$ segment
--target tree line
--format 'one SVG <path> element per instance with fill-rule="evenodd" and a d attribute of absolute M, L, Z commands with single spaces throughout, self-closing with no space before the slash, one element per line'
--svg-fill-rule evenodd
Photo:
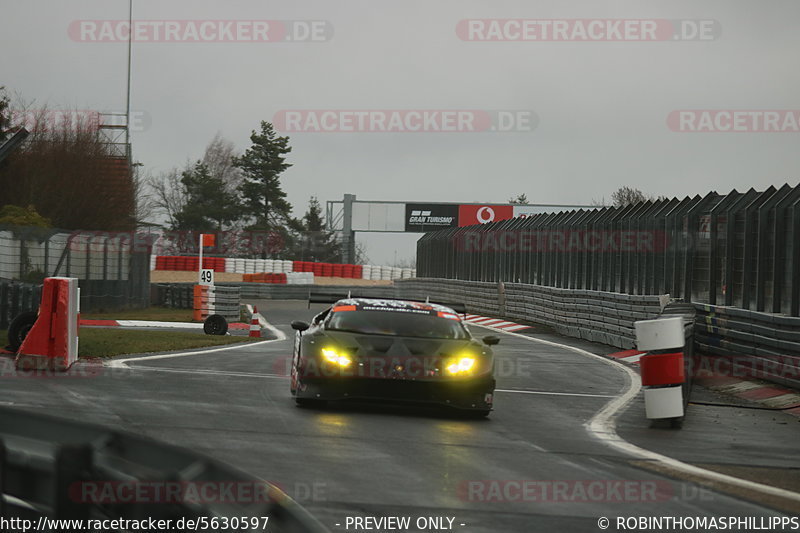
<path fill-rule="evenodd" d="M 254 256 L 334 262 L 341 259 L 341 246 L 335 233 L 326 227 L 321 205 L 315 196 L 309 198 L 307 211 L 300 217 L 292 217 L 292 208 L 281 185 L 282 174 L 293 165 L 286 160 L 292 150 L 288 137 L 278 135 L 270 123 L 263 121 L 250 135 L 251 146 L 239 154 L 232 143 L 218 135 L 211 140 L 201 158 L 158 175 L 147 173 L 141 164 L 130 161 L 126 146 L 120 151 L 120 144 L 112 142 L 96 122 L 82 120 L 78 113 L 66 113 L 57 126 L 47 118 L 53 115 L 46 107 L 34 107 L 18 97 L 14 103 L 16 114 L 33 118 L 29 138 L 0 165 L 0 224 L 26 225 L 74 230 L 132 231 L 145 226 L 156 226 L 173 232 L 230 233 L 242 232 L 263 234 L 271 245 L 259 251 L 249 250 Z M 10 96 L 0 86 L 0 143 L 9 138 L 20 125 L 14 123 Z"/>

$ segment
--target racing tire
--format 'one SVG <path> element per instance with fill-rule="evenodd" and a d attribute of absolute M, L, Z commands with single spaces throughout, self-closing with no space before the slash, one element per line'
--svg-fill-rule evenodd
<path fill-rule="evenodd" d="M 323 408 L 327 405 L 327 401 L 318 399 L 308 398 L 295 398 L 296 406 L 303 408 Z"/>
<path fill-rule="evenodd" d="M 15 317 L 10 324 L 8 330 L 9 351 L 16 352 L 19 348 L 35 322 L 38 314 L 36 311 L 28 311 L 20 314 Z"/>
<path fill-rule="evenodd" d="M 203 329 L 205 334 L 210 335 L 225 335 L 228 331 L 228 324 L 225 318 L 220 315 L 215 314 L 213 315 L 209 315 L 204 322 Z"/>

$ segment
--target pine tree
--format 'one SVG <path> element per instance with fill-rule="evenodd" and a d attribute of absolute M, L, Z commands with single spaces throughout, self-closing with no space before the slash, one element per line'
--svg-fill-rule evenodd
<path fill-rule="evenodd" d="M 299 240 L 301 246 L 298 255 L 302 260 L 326 262 L 338 262 L 341 257 L 341 246 L 334 232 L 328 230 L 322 216 L 322 209 L 317 197 L 311 196 L 309 202 L 309 207 L 302 219 L 302 234 Z"/>
<path fill-rule="evenodd" d="M 175 230 L 191 230 L 204 232 L 217 231 L 224 229 L 226 225 L 237 219 L 239 215 L 239 206 L 237 197 L 226 190 L 224 180 L 218 176 L 213 176 L 205 163 L 198 161 L 193 167 L 184 171 L 181 177 L 181 183 L 185 190 L 186 203 L 180 211 L 175 215 Z"/>
<path fill-rule="evenodd" d="M 280 175 L 292 165 L 285 161 L 285 157 L 291 150 L 288 137 L 278 137 L 271 123 L 262 121 L 260 134 L 253 130 L 250 139 L 253 145 L 240 157 L 235 158 L 234 165 L 242 171 L 242 182 L 239 188 L 242 200 L 242 213 L 254 221 L 249 229 L 264 230 L 273 230 L 286 229 L 292 221 L 290 213 L 291 207 L 280 184 Z"/>

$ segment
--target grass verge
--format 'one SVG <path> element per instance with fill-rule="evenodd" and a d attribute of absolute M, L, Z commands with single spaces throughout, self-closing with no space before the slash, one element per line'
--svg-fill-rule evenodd
<path fill-rule="evenodd" d="M 81 328 L 79 339 L 79 357 L 99 357 L 106 358 L 124 354 L 158 352 L 212 347 L 236 343 L 256 341 L 261 339 L 242 336 L 216 336 L 199 333 L 180 331 L 157 331 L 149 330 L 145 331 L 125 330 L 114 328 Z M 7 345 L 7 330 L 0 330 L 0 349 Z"/>
<path fill-rule="evenodd" d="M 80 332 L 79 357 L 111 357 L 124 354 L 157 352 L 209 347 L 245 342 L 250 342 L 251 338 L 242 336 L 217 336 L 198 333 L 179 331 L 143 331 L 121 330 L 117 328 L 82 328 Z"/>

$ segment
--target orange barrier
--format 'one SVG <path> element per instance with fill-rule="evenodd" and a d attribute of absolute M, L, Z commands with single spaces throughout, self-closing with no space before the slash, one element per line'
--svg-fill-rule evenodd
<path fill-rule="evenodd" d="M 79 290 L 77 278 L 51 277 L 44 280 L 41 301 L 38 316 L 19 349 L 15 361 L 17 369 L 23 370 L 42 369 L 66 371 L 77 359 L 78 353 Z"/>

